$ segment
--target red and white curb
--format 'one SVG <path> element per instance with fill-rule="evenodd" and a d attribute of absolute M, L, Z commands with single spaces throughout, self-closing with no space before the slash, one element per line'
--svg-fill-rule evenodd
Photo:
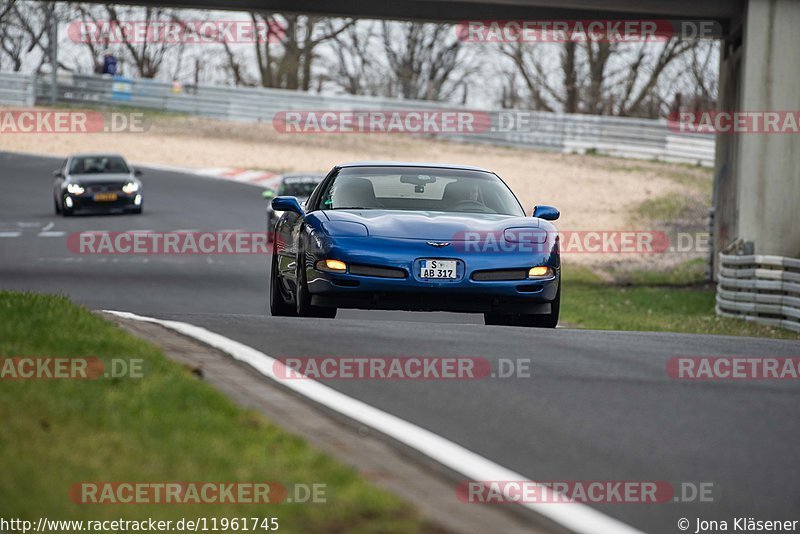
<path fill-rule="evenodd" d="M 282 175 L 271 171 L 224 167 L 204 168 L 199 169 L 149 163 L 142 163 L 137 164 L 142 167 L 147 167 L 159 170 L 171 171 L 217 179 L 233 181 L 241 183 L 245 183 L 264 188 L 274 188 L 278 185 Z"/>

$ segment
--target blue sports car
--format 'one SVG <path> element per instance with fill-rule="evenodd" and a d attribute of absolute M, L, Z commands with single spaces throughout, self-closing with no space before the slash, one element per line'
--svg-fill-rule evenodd
<path fill-rule="evenodd" d="M 270 308 L 273 316 L 334 317 L 338 308 L 462 312 L 483 313 L 486 324 L 555 327 L 558 321 L 560 302 L 560 257 L 557 231 L 549 221 L 558 219 L 559 211 L 549 206 L 535 206 L 532 217 L 527 217 L 518 199 L 495 173 L 476 167 L 439 164 L 366 162 L 336 165 L 316 188 L 303 208 L 295 197 L 281 196 L 272 199 L 273 210 L 284 212 L 275 228 L 270 285 Z"/>

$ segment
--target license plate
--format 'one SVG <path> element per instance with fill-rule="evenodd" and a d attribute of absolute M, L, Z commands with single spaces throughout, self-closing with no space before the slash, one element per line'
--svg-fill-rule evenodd
<path fill-rule="evenodd" d="M 420 261 L 420 278 L 427 279 L 456 279 L 456 260 L 450 260 L 426 259 Z"/>
<path fill-rule="evenodd" d="M 103 202 L 116 201 L 117 199 L 117 193 L 98 193 L 94 195 L 94 200 L 99 202 Z"/>

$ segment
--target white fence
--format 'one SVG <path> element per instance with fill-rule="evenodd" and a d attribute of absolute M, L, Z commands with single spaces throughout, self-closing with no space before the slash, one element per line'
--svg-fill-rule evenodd
<path fill-rule="evenodd" d="M 800 332 L 800 260 L 775 256 L 753 255 L 740 256 L 720 254 L 720 267 L 716 300 L 716 310 L 718 315 L 745 319 Z"/>
<path fill-rule="evenodd" d="M 57 94 L 61 103 L 127 106 L 198 115 L 227 120 L 271 122 L 276 113 L 283 111 L 360 111 L 372 110 L 397 111 L 446 110 L 476 111 L 436 102 L 346 95 L 335 96 L 276 89 L 217 86 L 183 86 L 176 90 L 172 84 L 145 79 L 132 79 L 60 74 Z M 657 120 L 574 114 L 504 110 L 490 110 L 485 112 L 491 124 L 483 131 L 435 134 L 451 140 L 573 153 L 595 152 L 609 155 L 712 166 L 714 161 L 714 136 L 707 134 L 684 134 L 670 131 L 665 120 Z M 5 100 L 5 94 L 17 95 L 22 84 L 31 84 L 31 80 L 22 75 L 4 76 L 0 77 L 0 103 L 18 104 L 19 100 Z M 47 102 L 50 96 L 49 76 L 42 76 L 34 83 L 38 102 Z M 515 119 L 522 115 L 527 120 L 523 126 Z"/>

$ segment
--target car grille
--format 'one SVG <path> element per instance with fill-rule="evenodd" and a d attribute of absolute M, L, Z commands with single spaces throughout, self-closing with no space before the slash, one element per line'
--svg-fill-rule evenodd
<path fill-rule="evenodd" d="M 369 276 L 387 278 L 406 278 L 407 274 L 405 270 L 399 268 L 383 267 L 364 265 L 353 265 L 351 264 L 349 268 L 349 273 L 354 275 Z"/>
<path fill-rule="evenodd" d="M 491 270 L 477 271 L 472 274 L 472 280 L 479 281 L 510 281 L 523 280 L 527 279 L 527 275 L 528 271 L 525 269 L 507 269 L 503 270 Z"/>
<path fill-rule="evenodd" d="M 110 184 L 92 184 L 85 186 L 85 190 L 89 193 L 108 192 L 117 192 L 122 190 L 123 183 L 112 183 Z"/>

